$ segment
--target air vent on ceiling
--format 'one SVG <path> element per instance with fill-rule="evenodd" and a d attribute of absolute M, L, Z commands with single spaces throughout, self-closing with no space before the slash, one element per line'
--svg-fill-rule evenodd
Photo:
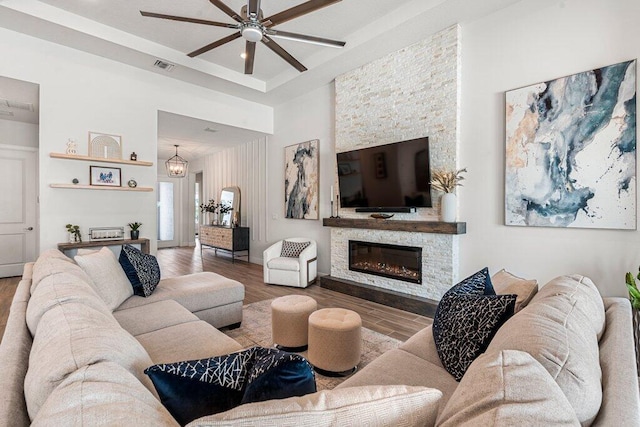
<path fill-rule="evenodd" d="M 172 70 L 175 66 L 176 65 L 159 59 L 154 63 L 154 66 L 168 72 L 172 71 Z"/>
<path fill-rule="evenodd" d="M 209 132 L 214 133 L 218 131 L 215 129 L 213 129 L 209 127 L 208 127 L 204 129 L 205 132 Z"/>
<path fill-rule="evenodd" d="M 14 113 L 13 112 L 0 110 L 0 116 L 14 116 Z"/>
<path fill-rule="evenodd" d="M 12 109 L 17 109 L 32 112 L 34 111 L 34 105 L 31 103 L 22 102 L 4 99 L 0 99 L 0 104 L 1 106 L 5 106 Z"/>

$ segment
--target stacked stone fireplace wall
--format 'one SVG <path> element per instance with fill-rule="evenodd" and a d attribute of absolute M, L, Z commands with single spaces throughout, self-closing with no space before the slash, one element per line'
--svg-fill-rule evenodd
<path fill-rule="evenodd" d="M 457 169 L 459 132 L 461 51 L 460 29 L 457 24 L 414 44 L 336 78 L 336 153 L 427 136 L 429 137 L 432 169 Z M 348 229 L 331 229 L 331 273 L 333 277 L 347 279 L 416 296 L 437 299 L 457 280 L 458 264 L 458 236 L 449 235 L 378 230 Z M 354 240 L 423 247 L 423 285 L 418 285 L 348 270 L 348 239 Z M 437 197 L 431 197 L 435 202 L 434 208 L 422 208 L 411 214 L 396 214 L 391 220 L 438 220 Z M 340 209 L 340 216 L 350 218 L 368 217 L 368 214 L 356 213 L 354 209 Z"/>

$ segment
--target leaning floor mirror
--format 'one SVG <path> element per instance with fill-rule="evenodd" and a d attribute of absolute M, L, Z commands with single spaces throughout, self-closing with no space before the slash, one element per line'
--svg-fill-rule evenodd
<path fill-rule="evenodd" d="M 221 216 L 221 220 L 220 224 L 224 226 L 228 226 L 240 225 L 239 222 L 241 217 L 240 212 L 241 201 L 240 188 L 236 186 L 226 187 L 222 189 L 220 197 L 220 203 L 231 207 L 232 211 L 224 212 Z M 237 220 L 237 224 L 233 223 Z"/>

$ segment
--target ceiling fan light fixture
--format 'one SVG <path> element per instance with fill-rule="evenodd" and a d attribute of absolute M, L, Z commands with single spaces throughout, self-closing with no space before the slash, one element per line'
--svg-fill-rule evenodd
<path fill-rule="evenodd" d="M 247 41 L 252 42 L 257 42 L 262 40 L 263 34 L 263 29 L 259 23 L 253 22 L 248 22 L 243 25 L 241 29 L 241 34 Z"/>
<path fill-rule="evenodd" d="M 178 149 L 179 145 L 174 145 L 176 148 L 176 154 L 165 162 L 165 164 L 168 176 L 174 178 L 180 178 L 185 177 L 188 171 L 188 163 L 185 159 L 178 155 Z"/>

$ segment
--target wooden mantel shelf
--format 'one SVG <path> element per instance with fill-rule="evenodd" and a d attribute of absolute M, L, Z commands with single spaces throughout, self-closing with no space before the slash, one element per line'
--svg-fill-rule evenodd
<path fill-rule="evenodd" d="M 345 228 L 370 229 L 397 231 L 414 232 L 444 234 L 466 234 L 466 222 L 460 222 L 450 223 L 438 221 L 419 221 L 397 220 L 372 219 L 366 218 L 323 218 L 323 226 Z"/>

